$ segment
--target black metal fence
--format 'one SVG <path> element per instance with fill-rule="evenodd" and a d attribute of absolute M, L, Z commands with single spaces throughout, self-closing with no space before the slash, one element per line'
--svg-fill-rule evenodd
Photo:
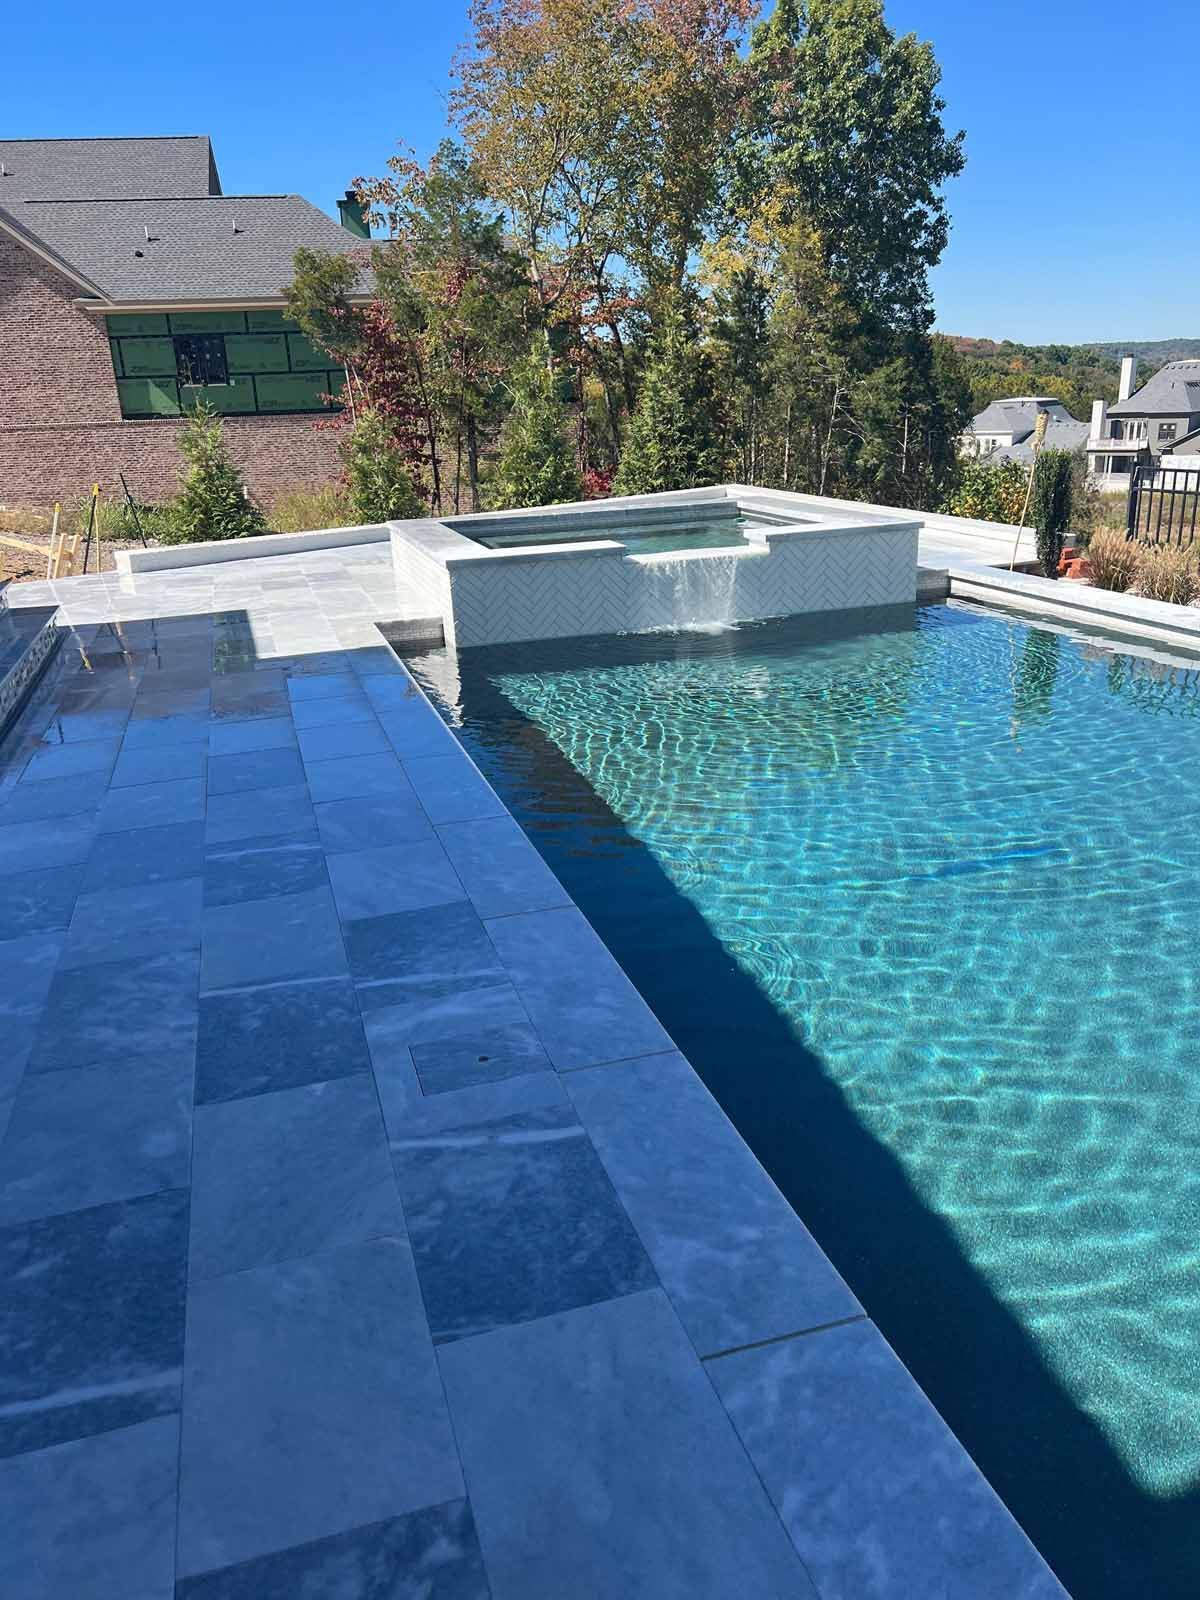
<path fill-rule="evenodd" d="M 1181 548 L 1191 546 L 1200 531 L 1200 470 L 1150 465 L 1135 467 L 1131 474 L 1127 513 L 1127 538 L 1155 544 L 1170 544 Z"/>

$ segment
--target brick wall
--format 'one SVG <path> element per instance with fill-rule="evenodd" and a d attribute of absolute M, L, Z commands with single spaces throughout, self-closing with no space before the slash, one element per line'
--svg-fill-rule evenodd
<path fill-rule="evenodd" d="M 0 429 L 36 423 L 102 423 L 121 419 L 107 335 L 102 320 L 91 318 L 71 304 L 79 289 L 8 236 L 0 234 Z"/>
<path fill-rule="evenodd" d="M 0 234 L 0 505 L 67 503 L 99 482 L 106 495 L 120 493 L 118 473 L 123 471 L 135 496 L 148 502 L 168 497 L 176 491 L 181 460 L 175 441 L 181 423 L 175 419 L 122 422 L 104 322 L 74 307 L 75 286 L 8 237 Z M 224 428 L 227 442 L 252 494 L 266 503 L 280 489 L 321 484 L 338 474 L 336 435 L 315 429 L 312 415 L 228 417 Z"/>

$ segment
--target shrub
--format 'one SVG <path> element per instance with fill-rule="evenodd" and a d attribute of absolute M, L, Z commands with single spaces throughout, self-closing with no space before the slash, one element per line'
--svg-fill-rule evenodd
<path fill-rule="evenodd" d="M 181 493 L 171 507 L 169 521 L 161 539 L 168 543 L 186 543 L 238 538 L 265 533 L 267 529 L 262 513 L 247 496 L 244 484 L 225 447 L 221 416 L 202 403 L 191 410 L 179 436 L 179 446 L 185 459 Z"/>
<path fill-rule="evenodd" d="M 140 535 L 127 502 L 123 499 L 97 499 L 94 522 L 91 517 L 92 495 L 81 495 L 63 511 L 64 522 L 85 540 L 91 522 L 93 546 L 88 562 L 95 562 L 95 543 L 139 543 Z M 138 511 L 141 524 L 141 535 L 151 542 L 162 542 L 162 524 L 165 508 L 139 506 Z"/>
<path fill-rule="evenodd" d="M 943 511 L 948 514 L 1012 524 L 1019 523 L 1025 503 L 1028 481 L 1027 470 L 1015 461 L 993 464 L 977 460 L 966 460 L 960 464 L 955 488 L 943 505 Z"/>
<path fill-rule="evenodd" d="M 1071 453 L 1071 482 L 1072 500 L 1071 519 L 1068 543 L 1086 547 L 1094 531 L 1110 519 L 1108 501 L 1112 498 L 1101 493 L 1093 481 L 1086 448 L 1081 446 Z M 1124 497 L 1122 497 L 1122 515 L 1124 506 Z"/>
<path fill-rule="evenodd" d="M 422 517 L 425 513 L 425 507 L 413 485 L 407 461 L 397 445 L 385 417 L 374 410 L 363 410 L 340 447 L 345 473 L 348 498 L 354 520 L 363 524 Z"/>
<path fill-rule="evenodd" d="M 271 530 L 282 533 L 296 533 L 349 525 L 354 522 L 355 516 L 346 486 L 336 483 L 328 483 L 314 488 L 300 487 L 282 492 L 272 502 L 268 516 Z"/>
<path fill-rule="evenodd" d="M 605 499 L 611 495 L 615 473 L 611 468 L 588 467 L 582 475 L 582 484 L 583 498 L 588 500 Z"/>
<path fill-rule="evenodd" d="M 1187 606 L 1193 604 L 1200 596 L 1200 569 L 1193 548 L 1183 549 L 1169 545 L 1137 545 L 1137 584 L 1139 593 L 1146 598 Z"/>
<path fill-rule="evenodd" d="M 566 427 L 566 412 L 551 369 L 549 344 L 544 332 L 534 340 L 530 350 L 513 370 L 511 383 L 512 405 L 502 428 L 499 455 L 487 498 L 492 509 L 517 508 L 575 501 L 582 497 L 582 486 Z"/>
<path fill-rule="evenodd" d="M 619 495 L 668 491 L 712 484 L 718 479 L 719 461 L 715 432 L 715 408 L 711 369 L 683 307 L 673 304 L 662 318 L 651 339 L 645 371 L 627 433 L 613 489 Z"/>
<path fill-rule="evenodd" d="M 1038 558 L 1044 577 L 1056 579 L 1072 510 L 1072 457 L 1069 451 L 1051 449 L 1042 451 L 1036 462 L 1031 500 L 1031 518 L 1036 531 L 1036 545 Z"/>
<path fill-rule="evenodd" d="M 149 542 L 171 542 L 175 524 L 174 504 L 137 504 L 136 516 L 125 499 L 115 500 L 100 503 L 98 519 L 102 527 L 104 539 L 136 544 L 143 537 Z M 83 514 L 86 521 L 86 508 Z"/>
<path fill-rule="evenodd" d="M 1138 568 L 1138 547 L 1126 537 L 1124 531 L 1103 526 L 1094 532 L 1089 542 L 1087 552 L 1091 583 L 1097 587 L 1117 592 L 1127 591 L 1135 580 Z"/>

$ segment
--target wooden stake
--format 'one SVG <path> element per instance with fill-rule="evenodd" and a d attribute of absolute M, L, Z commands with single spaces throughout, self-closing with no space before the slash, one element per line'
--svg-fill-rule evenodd
<path fill-rule="evenodd" d="M 99 485 L 94 483 L 91 495 L 86 538 L 84 543 L 83 566 L 83 571 L 86 575 L 88 566 L 93 535 L 96 529 L 99 492 Z"/>
<path fill-rule="evenodd" d="M 47 565 L 46 576 L 48 580 L 56 576 L 56 543 L 58 539 L 58 535 L 61 511 L 61 504 L 56 502 L 54 506 L 52 525 L 47 556 Z"/>
<path fill-rule="evenodd" d="M 1047 412 L 1040 412 L 1036 420 L 1034 441 L 1032 446 L 1034 458 L 1021 517 L 1014 543 L 1012 556 L 1010 560 L 1010 571 L 1014 570 L 1021 534 L 1024 530 L 1037 469 L 1039 454 L 1045 439 L 1049 419 Z"/>

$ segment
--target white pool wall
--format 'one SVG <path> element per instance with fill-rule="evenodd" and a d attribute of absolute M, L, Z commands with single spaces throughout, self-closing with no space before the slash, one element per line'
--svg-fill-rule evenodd
<path fill-rule="evenodd" d="M 670 495 L 625 497 L 618 500 L 442 520 L 422 519 L 390 525 L 398 580 L 407 587 L 414 610 L 441 619 L 447 642 L 458 647 L 632 631 L 915 602 L 919 520 L 900 512 L 894 519 L 813 507 L 796 495 L 740 490 L 734 495 L 722 486 Z M 566 528 L 613 529 L 701 519 L 706 507 L 718 514 L 761 511 L 784 522 L 753 530 L 742 547 L 636 556 L 615 540 L 602 539 L 488 550 L 467 534 L 500 522 L 506 533 L 526 530 L 541 537 L 557 522 Z"/>

